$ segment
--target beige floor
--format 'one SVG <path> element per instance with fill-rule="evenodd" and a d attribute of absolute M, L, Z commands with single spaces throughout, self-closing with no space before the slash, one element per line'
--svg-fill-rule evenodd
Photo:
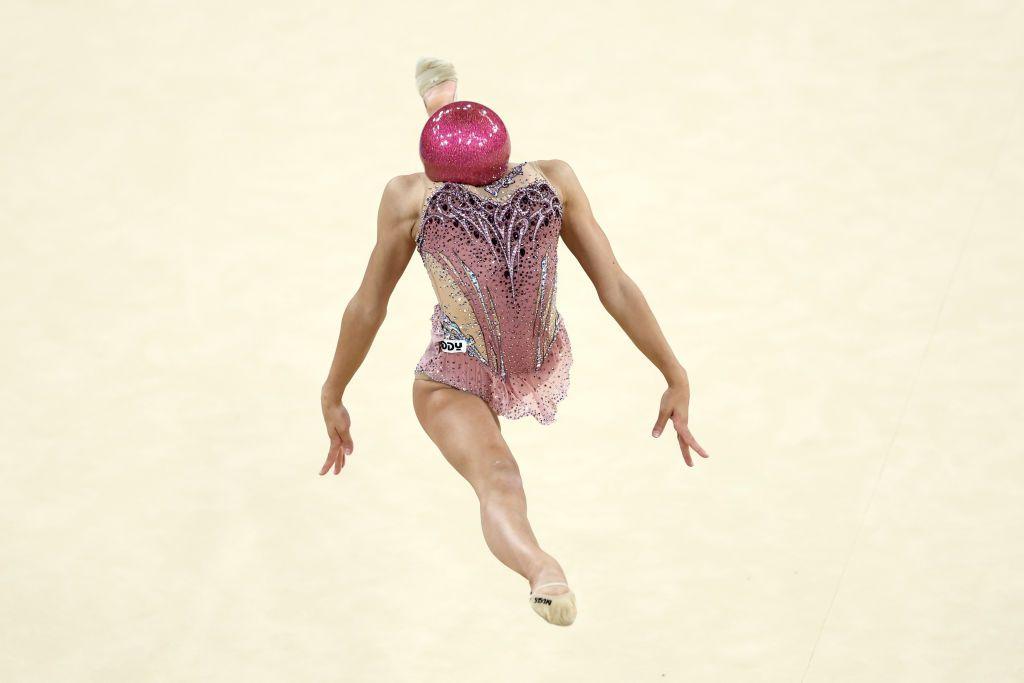
<path fill-rule="evenodd" d="M 871 681 L 1024 681 L 1024 449 L 1020 444 L 1024 333 L 1024 5 L 1012 2 L 920 2 L 632 4 L 597 10 L 592 3 L 166 3 L 140 4 L 4 2 L 0 15 L 4 76 L 0 81 L 3 359 L 0 503 L 0 679 L 7 681 Z M 378 340 L 348 393 L 357 449 L 342 477 L 316 477 L 327 448 L 317 399 L 343 309 L 366 264 L 380 192 L 391 175 L 419 170 L 416 142 L 423 119 L 411 73 L 419 54 L 448 55 L 461 71 L 460 97 L 493 105 L 512 131 L 513 159 L 566 158 L 576 169 L 624 267 L 642 287 L 693 380 L 692 428 L 714 457 L 687 470 L 671 439 L 651 440 L 660 378 L 603 310 L 580 267 L 563 247 L 560 302 L 576 351 L 571 393 L 553 427 L 507 421 L 504 428 L 524 471 L 532 520 L 544 546 L 561 559 L 579 596 L 580 617 L 570 630 L 546 626 L 525 604 L 526 584 L 490 556 L 481 538 L 475 498 L 420 430 L 409 401 L 413 365 L 426 344 L 433 294 L 417 259 L 399 285 Z"/>

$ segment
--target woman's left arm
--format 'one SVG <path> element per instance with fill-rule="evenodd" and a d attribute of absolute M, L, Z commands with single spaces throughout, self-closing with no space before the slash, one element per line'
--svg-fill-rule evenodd
<path fill-rule="evenodd" d="M 593 283 L 602 304 L 636 346 L 662 372 L 667 384 L 652 432 L 653 436 L 658 437 L 671 418 L 684 460 L 688 466 L 693 466 L 690 447 L 703 457 L 709 456 L 695 439 L 688 426 L 688 411 L 690 392 L 688 376 L 683 366 L 676 358 L 642 292 L 617 262 L 608 239 L 593 215 L 589 201 L 571 166 L 563 160 L 553 159 L 542 163 L 542 170 L 563 192 L 563 213 L 562 238 Z"/>

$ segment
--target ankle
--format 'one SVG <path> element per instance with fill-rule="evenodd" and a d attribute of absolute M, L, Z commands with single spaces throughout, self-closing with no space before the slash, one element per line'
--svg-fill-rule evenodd
<path fill-rule="evenodd" d="M 531 589 L 535 586 L 544 583 L 554 581 L 566 581 L 565 575 L 557 560 L 549 555 L 545 555 L 537 559 L 526 572 L 526 576 L 530 583 Z"/>
<path fill-rule="evenodd" d="M 455 100 L 456 81 L 445 81 L 426 90 L 423 95 L 423 101 L 429 117 L 439 109 Z"/>

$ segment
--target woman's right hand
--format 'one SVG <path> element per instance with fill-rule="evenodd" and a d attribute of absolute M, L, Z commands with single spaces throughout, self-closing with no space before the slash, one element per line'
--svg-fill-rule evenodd
<path fill-rule="evenodd" d="M 330 441 L 330 445 L 327 458 L 319 474 L 325 475 L 333 465 L 335 475 L 339 474 L 345 464 L 346 456 L 352 453 L 354 445 L 350 432 L 351 424 L 351 419 L 347 410 L 340 399 L 321 396 L 323 413 Z"/>

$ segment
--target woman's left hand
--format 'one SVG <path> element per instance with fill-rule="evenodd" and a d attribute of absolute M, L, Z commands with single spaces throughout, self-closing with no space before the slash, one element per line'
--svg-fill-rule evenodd
<path fill-rule="evenodd" d="M 671 419 L 677 435 L 677 439 L 687 466 L 692 467 L 693 463 L 690 451 L 691 447 L 703 458 L 709 457 L 693 436 L 688 427 L 688 407 L 690 395 L 688 380 L 675 384 L 671 384 L 662 396 L 658 417 L 652 432 L 652 436 L 659 437 L 669 419 Z"/>

